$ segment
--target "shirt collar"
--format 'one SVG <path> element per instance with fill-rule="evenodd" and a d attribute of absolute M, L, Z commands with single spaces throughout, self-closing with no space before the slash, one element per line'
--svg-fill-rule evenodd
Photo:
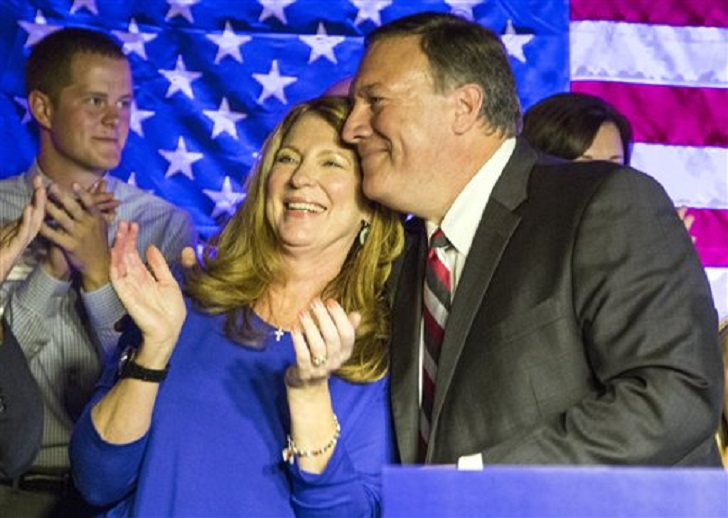
<path fill-rule="evenodd" d="M 42 179 L 45 187 L 49 187 L 53 182 L 42 170 L 36 160 L 34 160 L 27 172 L 25 179 L 26 184 L 31 191 L 33 190 L 33 180 L 36 176 L 40 176 Z M 109 192 L 113 192 L 113 189 L 116 179 L 110 175 L 108 171 L 99 179 L 106 180 Z"/>
<path fill-rule="evenodd" d="M 467 256 L 477 229 L 494 186 L 502 173 L 515 148 L 516 142 L 515 136 L 505 140 L 492 156 L 481 167 L 457 197 L 446 214 L 440 226 L 450 242 L 460 255 Z M 428 242 L 437 227 L 433 222 L 426 221 L 426 226 Z"/>

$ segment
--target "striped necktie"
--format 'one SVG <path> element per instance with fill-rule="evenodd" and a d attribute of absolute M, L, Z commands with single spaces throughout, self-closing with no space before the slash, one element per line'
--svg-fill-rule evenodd
<path fill-rule="evenodd" d="M 424 341 L 422 383 L 422 398 L 421 403 L 419 449 L 420 461 L 424 462 L 429 438 L 437 375 L 439 357 L 444 334 L 445 326 L 450 309 L 452 293 L 451 270 L 446 251 L 451 245 L 442 230 L 438 228 L 432 235 L 428 252 L 424 292 L 423 316 L 424 326 Z"/>

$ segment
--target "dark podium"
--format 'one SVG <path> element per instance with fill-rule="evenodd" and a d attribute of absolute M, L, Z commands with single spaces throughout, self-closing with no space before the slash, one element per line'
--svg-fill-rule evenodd
<path fill-rule="evenodd" d="M 630 518 L 728 518 L 728 472 L 718 469 L 583 467 L 489 467 L 482 471 L 460 471 L 446 467 L 392 467 L 384 469 L 382 502 L 384 518 L 434 517 L 565 518 L 569 517 L 588 518 L 621 517 Z"/>

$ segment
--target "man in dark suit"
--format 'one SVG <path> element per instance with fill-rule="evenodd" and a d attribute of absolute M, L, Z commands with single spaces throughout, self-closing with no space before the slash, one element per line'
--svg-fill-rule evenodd
<path fill-rule="evenodd" d="M 0 340 L 0 480 L 10 480 L 20 475 L 31 465 L 39 449 L 42 435 L 43 409 L 40 391 L 30 371 L 23 353 L 14 337 L 7 330 Z"/>
<path fill-rule="evenodd" d="M 13 335 L 5 328 L 0 320 L 0 481 L 12 479 L 25 471 L 33 461 L 39 449 L 42 434 L 43 408 L 40 391 L 28 367 L 25 357 Z M 42 183 L 38 177 L 34 185 L 33 202 L 26 207 L 20 219 L 0 227 L 0 284 L 4 281 L 14 263 L 38 232 L 44 217 L 46 194 Z M 4 493 L 0 486 L 0 507 L 5 508 Z"/>
<path fill-rule="evenodd" d="M 372 32 L 351 90 L 354 108 L 343 130 L 343 139 L 357 145 L 362 160 L 364 192 L 372 199 L 415 217 L 408 223 L 409 240 L 396 286 L 391 343 L 392 407 L 400 456 L 403 463 L 471 464 L 566 464 L 719 465 L 714 438 L 723 390 L 716 317 L 708 284 L 689 238 L 662 188 L 652 179 L 632 169 L 605 162 L 580 163 L 561 161 L 538 154 L 517 136 L 521 112 L 507 56 L 498 36 L 477 24 L 446 14 L 423 13 L 394 21 Z M 428 252 L 428 239 L 435 235 L 441 248 Z"/>

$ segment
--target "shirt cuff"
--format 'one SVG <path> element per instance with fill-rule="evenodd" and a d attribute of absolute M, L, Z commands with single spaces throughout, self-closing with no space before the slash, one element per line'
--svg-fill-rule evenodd
<path fill-rule="evenodd" d="M 111 284 L 106 284 L 100 288 L 91 292 L 87 292 L 80 290 L 82 300 L 92 323 L 95 326 L 112 326 L 124 316 L 126 312 Z"/>
<path fill-rule="evenodd" d="M 65 295 L 69 290 L 71 286 L 70 281 L 65 281 L 59 280 L 47 273 L 39 263 L 24 282 L 19 285 L 16 291 L 16 296 L 18 300 L 23 306 L 35 308 L 40 313 L 50 318 L 56 314 L 56 303 L 54 298 Z"/>
<path fill-rule="evenodd" d="M 121 334 L 115 327 L 116 323 L 120 321 L 127 313 L 111 284 L 106 284 L 100 288 L 91 292 L 86 292 L 80 289 L 80 295 L 87 312 L 88 317 L 92 328 L 95 332 L 105 358 L 114 350 Z"/>
<path fill-rule="evenodd" d="M 483 459 L 482 454 L 479 453 L 475 454 L 462 456 L 458 459 L 457 466 L 457 470 L 468 471 L 482 471 L 484 467 Z"/>

